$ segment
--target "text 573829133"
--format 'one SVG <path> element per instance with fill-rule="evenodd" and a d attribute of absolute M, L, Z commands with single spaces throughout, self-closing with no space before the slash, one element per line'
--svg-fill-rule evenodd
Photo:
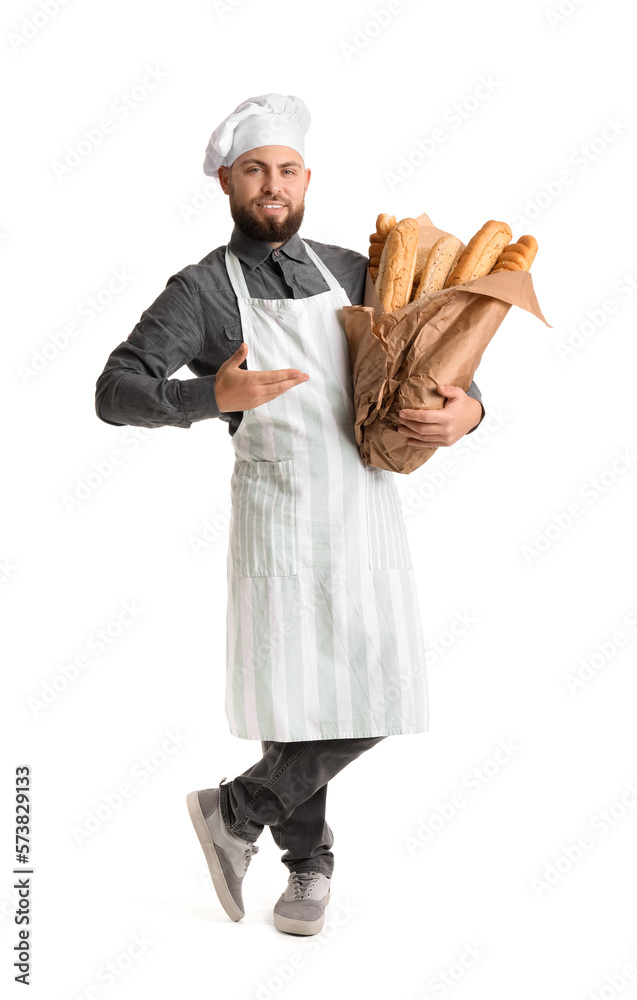
<path fill-rule="evenodd" d="M 20 867 L 14 868 L 14 873 L 20 876 L 14 884 L 17 894 L 17 902 L 14 919 L 18 932 L 18 941 L 13 948 L 16 953 L 16 959 L 13 964 L 16 968 L 15 980 L 30 985 L 31 959 L 30 936 L 31 913 L 30 900 L 32 869 L 30 865 L 31 842 L 30 837 L 31 802 L 30 797 L 30 782 L 31 772 L 28 766 L 16 767 L 16 861 Z"/>

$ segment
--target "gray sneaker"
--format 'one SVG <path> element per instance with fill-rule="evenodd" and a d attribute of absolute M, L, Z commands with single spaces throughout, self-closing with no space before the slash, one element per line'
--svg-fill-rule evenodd
<path fill-rule="evenodd" d="M 259 849 L 254 844 L 240 838 L 229 831 L 222 818 L 219 803 L 219 788 L 190 792 L 187 796 L 188 810 L 197 835 L 204 852 L 214 887 L 220 902 L 225 911 L 232 920 L 238 921 L 245 915 L 242 896 L 242 882 L 250 862 Z"/>
<path fill-rule="evenodd" d="M 320 932 L 323 928 L 325 908 L 330 899 L 330 877 L 318 872 L 291 872 L 288 881 L 288 885 L 274 907 L 274 923 L 276 928 L 287 933 L 310 935 Z"/>

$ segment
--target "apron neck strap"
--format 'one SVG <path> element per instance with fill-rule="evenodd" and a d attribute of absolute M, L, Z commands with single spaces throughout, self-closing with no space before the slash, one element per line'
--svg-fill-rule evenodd
<path fill-rule="evenodd" d="M 230 247 L 226 245 L 225 258 L 226 266 L 230 281 L 237 298 L 250 299 L 250 296 L 244 274 L 238 257 L 231 251 Z M 331 291 L 339 290 L 345 294 L 342 287 L 317 254 L 306 242 L 302 241 L 310 259 L 315 265 L 326 281 Z"/>
<path fill-rule="evenodd" d="M 226 246 L 225 259 L 227 272 L 234 291 L 238 299 L 249 299 L 250 296 L 242 269 L 238 257 L 231 251 L 229 246 Z"/>
<path fill-rule="evenodd" d="M 309 257 L 314 263 L 326 281 L 331 291 L 338 290 L 342 291 L 342 287 L 317 254 L 303 239 L 302 242 L 307 252 Z"/>

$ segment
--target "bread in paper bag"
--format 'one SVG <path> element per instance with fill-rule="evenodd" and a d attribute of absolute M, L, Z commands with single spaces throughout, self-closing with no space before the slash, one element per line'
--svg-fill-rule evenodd
<path fill-rule="evenodd" d="M 344 328 L 348 342 L 355 406 L 355 440 L 362 458 L 367 465 L 407 474 L 420 467 L 436 452 L 437 448 L 407 444 L 404 435 L 398 433 L 400 409 L 443 408 L 446 399 L 437 392 L 436 386 L 442 384 L 456 385 L 467 391 L 486 347 L 512 305 L 527 310 L 549 326 L 539 307 L 529 270 L 499 270 L 472 281 L 470 286 L 458 285 L 415 299 L 397 311 L 386 311 L 368 272 L 364 305 L 343 307 Z M 434 227 L 425 214 L 416 218 L 420 228 L 419 247 L 431 249 L 441 237 L 451 235 Z"/>

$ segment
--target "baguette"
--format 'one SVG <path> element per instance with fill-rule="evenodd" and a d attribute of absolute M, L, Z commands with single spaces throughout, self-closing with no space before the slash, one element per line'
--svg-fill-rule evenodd
<path fill-rule="evenodd" d="M 378 295 L 386 312 L 392 312 L 405 306 L 409 301 L 414 279 L 419 233 L 419 224 L 414 218 L 405 218 L 390 230 L 381 257 L 376 284 Z"/>
<path fill-rule="evenodd" d="M 377 233 L 386 240 L 389 233 L 396 225 L 396 220 L 395 216 L 384 213 L 381 213 L 377 218 L 376 227 Z"/>
<path fill-rule="evenodd" d="M 506 246 L 498 258 L 493 268 L 491 273 L 503 270 L 529 270 L 537 252 L 538 244 L 534 237 L 530 235 L 526 235 L 521 237 L 516 243 L 511 243 Z"/>
<path fill-rule="evenodd" d="M 379 264 L 387 237 L 389 233 L 396 225 L 396 217 L 385 213 L 378 214 L 376 225 L 376 232 L 371 234 L 369 238 L 370 243 L 369 250 L 370 265 L 369 266 L 370 275 L 374 283 L 377 279 Z"/>
<path fill-rule="evenodd" d="M 412 301 L 424 295 L 430 295 L 443 289 L 446 280 L 458 261 L 461 254 L 465 248 L 461 241 L 452 235 L 446 234 L 439 238 L 430 249 L 420 273 L 420 278 L 415 293 L 412 297 Z"/>
<path fill-rule="evenodd" d="M 511 238 L 512 234 L 510 227 L 505 223 L 490 219 L 470 240 L 444 285 L 447 288 L 470 281 L 483 276 L 490 272 L 499 256 Z"/>

